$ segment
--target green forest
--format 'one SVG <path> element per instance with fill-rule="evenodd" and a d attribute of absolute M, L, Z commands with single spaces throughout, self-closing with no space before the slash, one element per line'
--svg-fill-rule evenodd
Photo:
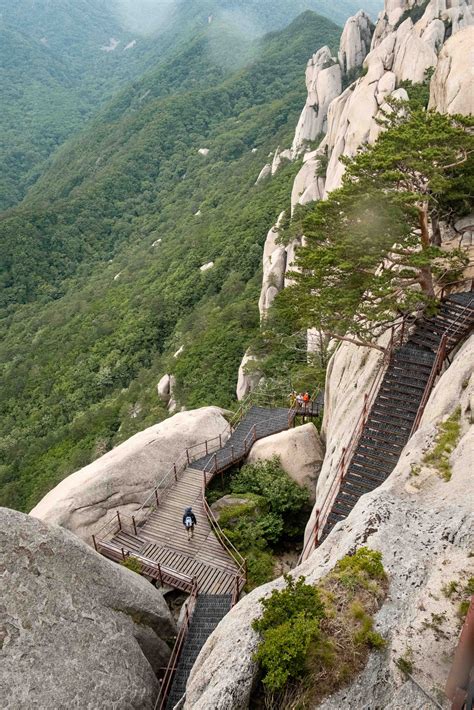
<path fill-rule="evenodd" d="M 261 255 L 266 233 L 289 200 L 290 187 L 299 164 L 287 164 L 272 179 L 255 186 L 256 177 L 276 146 L 288 146 L 305 97 L 304 70 L 308 57 L 323 44 L 337 47 L 340 28 L 308 11 L 286 29 L 247 46 L 249 64 L 229 76 L 206 49 L 206 38 L 198 37 L 165 65 L 125 89 L 99 113 L 91 124 L 56 153 L 50 165 L 20 205 L 4 213 L 0 222 L 0 245 L 2 251 L 0 345 L 1 390 L 0 471 L 1 504 L 26 511 L 65 476 L 167 414 L 157 396 L 156 382 L 171 366 L 177 377 L 179 401 L 189 408 L 208 404 L 233 405 L 237 366 L 258 325 L 257 297 L 261 273 Z M 212 260 L 215 267 L 203 273 L 199 267 Z M 176 361 L 171 355 L 183 344 L 184 351 Z M 200 147 L 209 149 L 207 157 L 198 153 Z"/>

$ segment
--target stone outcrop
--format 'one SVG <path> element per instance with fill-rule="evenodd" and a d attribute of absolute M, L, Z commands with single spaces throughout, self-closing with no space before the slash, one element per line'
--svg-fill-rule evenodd
<path fill-rule="evenodd" d="M 341 69 L 336 59 L 332 57 L 329 47 L 324 46 L 309 60 L 306 71 L 306 84 L 308 92 L 307 100 L 298 122 L 292 147 L 292 155 L 296 155 L 310 142 L 315 140 L 320 134 L 326 130 L 326 123 L 328 106 L 333 99 L 340 94 L 342 85 L 342 76 Z"/>
<path fill-rule="evenodd" d="M 310 152 L 305 155 L 303 161 L 303 165 L 294 180 L 291 197 L 291 209 L 293 214 L 296 206 L 323 199 L 325 190 L 325 180 L 324 176 L 319 175 L 321 163 L 324 153 L 324 151 L 318 149 Z"/>
<path fill-rule="evenodd" d="M 182 457 L 186 448 L 217 436 L 226 430 L 227 423 L 218 407 L 206 407 L 178 414 L 135 435 L 92 463 L 67 477 L 46 495 L 31 512 L 30 514 L 47 522 L 61 525 L 88 542 L 110 516 L 111 512 L 118 510 L 132 515 L 141 505 L 153 489 L 168 472 L 173 463 Z"/>
<path fill-rule="evenodd" d="M 259 184 L 270 176 L 271 176 L 272 172 L 272 165 L 268 162 L 261 170 L 259 174 L 255 183 L 255 186 Z"/>
<path fill-rule="evenodd" d="M 273 158 L 271 169 L 271 175 L 274 176 L 279 169 L 284 163 L 292 160 L 292 154 L 291 150 L 287 149 L 281 151 L 279 147 L 278 147 Z"/>
<path fill-rule="evenodd" d="M 455 232 L 460 235 L 459 246 L 467 248 L 474 246 L 474 213 L 471 214 L 458 220 L 454 225 Z"/>
<path fill-rule="evenodd" d="M 238 372 L 238 379 L 236 389 L 236 396 L 239 401 L 245 398 L 258 384 L 262 378 L 262 374 L 256 369 L 247 368 L 249 364 L 254 364 L 258 363 L 258 358 L 247 351 L 243 357 Z"/>
<path fill-rule="evenodd" d="M 375 28 L 369 52 L 363 61 L 364 74 L 343 91 L 338 93 L 325 108 L 327 127 L 326 136 L 316 150 L 306 157 L 306 161 L 295 180 L 292 196 L 292 206 L 322 199 L 341 185 L 344 167 L 340 161 L 341 156 L 353 157 L 362 144 L 375 142 L 381 130 L 377 122 L 381 109 L 386 109 L 386 99 L 391 96 L 407 98 L 398 85 L 403 81 L 422 82 L 428 69 L 437 68 L 431 83 L 430 107 L 440 111 L 469 113 L 473 111 L 472 77 L 465 67 L 472 65 L 472 27 L 474 23 L 472 4 L 464 0 L 454 3 L 443 0 L 431 0 L 420 18 L 412 12 L 416 3 L 411 0 L 386 0 L 385 8 Z M 359 60 L 368 46 L 367 38 L 371 30 L 362 12 L 347 21 L 341 40 L 339 59 L 343 67 Z M 304 146 L 305 125 L 301 118 L 295 134 L 295 147 Z M 320 163 L 323 155 L 327 156 L 327 168 L 325 178 L 321 174 Z M 308 98 L 302 118 L 314 99 L 308 87 Z M 347 40 L 354 35 L 354 46 Z"/>
<path fill-rule="evenodd" d="M 160 688 L 155 673 L 168 662 L 169 648 L 166 642 L 175 632 L 175 625 L 161 593 L 142 577 L 103 558 L 68 531 L 15 511 L 0 508 L 0 643 L 1 653 L 0 694 L 4 710 L 23 708 L 127 708 L 139 710 L 152 710 Z"/>
<path fill-rule="evenodd" d="M 260 317 L 263 318 L 278 293 L 283 289 L 286 266 L 286 248 L 277 243 L 279 233 L 278 231 L 285 213 L 281 212 L 275 226 L 268 232 L 264 247 L 263 258 L 263 269 L 262 286 L 259 301 L 259 307 Z"/>
<path fill-rule="evenodd" d="M 474 573 L 474 560 L 470 555 L 474 545 L 474 519 L 472 499 L 467 493 L 470 489 L 474 432 L 472 408 L 474 404 L 474 339 L 473 335 L 460 351 L 433 391 L 419 430 L 406 446 L 394 471 L 382 486 L 361 498 L 347 519 L 341 522 L 324 542 L 293 574 L 304 575 L 309 582 L 316 582 L 330 570 L 341 557 L 364 545 L 381 551 L 390 586 L 388 597 L 375 618 L 377 631 L 386 638 L 386 651 L 371 653 L 368 663 L 354 681 L 318 706 L 326 710 L 338 710 L 348 704 L 356 710 L 371 706 L 391 709 L 425 707 L 426 699 L 413 683 L 399 672 L 395 662 L 411 649 L 414 678 L 433 693 L 443 688 L 459 633 L 458 600 L 443 593 L 443 586 L 452 580 L 462 587 Z M 249 593 L 219 625 L 205 645 L 192 671 L 187 690 L 185 710 L 243 710 L 248 707 L 257 669 L 252 657 L 259 639 L 251 627 L 251 620 L 261 613 L 260 598 L 283 586 L 281 578 Z M 461 411 L 461 435 L 451 453 L 452 478 L 448 483 L 424 463 L 425 452 L 433 447 L 438 425 L 459 406 Z M 342 374 L 362 399 L 370 384 L 371 363 L 366 364 L 355 373 L 353 353 L 345 353 L 345 373 L 334 369 L 329 374 L 329 388 L 333 393 Z M 328 452 L 339 446 L 337 421 L 345 416 L 336 407 L 328 416 Z M 432 615 L 441 620 L 441 632 L 437 631 Z M 368 376 L 361 380 L 367 368 Z"/>
<path fill-rule="evenodd" d="M 346 22 L 340 41 L 340 48 L 338 54 L 338 60 L 343 74 L 350 75 L 361 66 L 370 48 L 374 27 L 369 17 L 365 12 L 361 10 Z"/>
<path fill-rule="evenodd" d="M 447 41 L 440 54 L 438 64 L 430 86 L 430 98 L 429 107 L 443 113 L 453 114 L 460 113 L 465 115 L 474 113 L 474 25 L 462 30 Z"/>
<path fill-rule="evenodd" d="M 170 403 L 174 402 L 173 395 L 174 390 L 176 385 L 176 379 L 173 375 L 165 374 L 160 380 L 157 385 L 157 390 L 159 398 L 169 407 Z"/>
<path fill-rule="evenodd" d="M 247 459 L 247 463 L 254 463 L 258 461 L 271 459 L 275 455 L 279 457 L 283 468 L 290 477 L 300 486 L 307 488 L 312 502 L 314 503 L 316 498 L 316 485 L 324 456 L 324 448 L 316 428 L 312 422 L 304 425 L 278 433 L 255 442 Z"/>

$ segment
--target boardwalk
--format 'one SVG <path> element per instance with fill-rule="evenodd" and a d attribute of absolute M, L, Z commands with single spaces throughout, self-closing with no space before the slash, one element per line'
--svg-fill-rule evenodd
<path fill-rule="evenodd" d="M 173 586 L 174 581 L 178 588 L 181 577 L 196 579 L 200 594 L 229 594 L 234 592 L 239 571 L 239 560 L 228 547 L 224 547 L 217 538 L 206 511 L 206 504 L 203 494 L 204 480 L 208 485 L 214 475 L 244 460 L 255 440 L 287 429 L 293 421 L 286 408 L 267 409 L 262 407 L 251 407 L 222 448 L 195 461 L 180 475 L 161 503 L 136 530 L 125 524 L 109 541 L 97 540 L 98 550 L 110 558 L 119 560 L 124 553 L 137 557 L 144 565 L 148 562 L 148 571 L 152 573 L 152 563 L 158 563 L 160 570 L 166 570 L 165 581 Z M 184 509 L 191 505 L 198 521 L 193 538 L 189 542 L 182 521 Z"/>

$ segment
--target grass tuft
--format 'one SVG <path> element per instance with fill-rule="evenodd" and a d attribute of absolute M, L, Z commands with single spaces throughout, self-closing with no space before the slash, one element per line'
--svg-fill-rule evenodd
<path fill-rule="evenodd" d="M 423 462 L 436 469 L 443 479 L 447 481 L 451 479 L 452 472 L 450 460 L 451 454 L 455 448 L 459 440 L 461 431 L 461 410 L 459 406 L 452 415 L 444 422 L 438 425 L 434 448 L 424 456 Z"/>

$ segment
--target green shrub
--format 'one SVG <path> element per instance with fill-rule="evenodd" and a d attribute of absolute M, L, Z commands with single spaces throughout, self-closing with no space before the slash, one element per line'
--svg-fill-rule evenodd
<path fill-rule="evenodd" d="M 382 562 L 382 556 L 380 552 L 372 550 L 366 547 L 361 547 L 352 555 L 348 555 L 338 562 L 333 573 L 343 585 L 354 590 L 357 586 L 369 587 L 372 580 L 381 580 L 385 578 L 385 573 Z"/>
<path fill-rule="evenodd" d="M 263 634 L 269 629 L 276 627 L 287 620 L 303 614 L 310 618 L 321 619 L 325 616 L 324 607 L 317 588 L 305 583 L 305 578 L 301 576 L 296 580 L 289 574 L 284 576 L 286 587 L 282 590 L 274 590 L 270 596 L 262 599 L 263 614 L 260 618 L 253 621 L 252 626 L 255 630 Z"/>
<path fill-rule="evenodd" d="M 261 600 L 263 611 L 261 617 L 253 621 L 252 627 L 261 634 L 261 642 L 254 657 L 263 672 L 259 698 L 256 703 L 260 708 L 260 700 L 269 708 L 302 708 L 317 707 L 322 699 L 330 695 L 358 674 L 364 666 L 371 650 L 384 648 L 386 641 L 374 628 L 374 614 L 387 590 L 386 579 L 380 553 L 364 547 L 344 558 L 315 586 L 307 585 L 303 576 L 296 580 L 289 575 L 285 576 L 286 587 L 281 590 L 274 590 L 270 596 Z"/>
<path fill-rule="evenodd" d="M 262 585 L 274 578 L 274 557 L 270 552 L 260 549 L 252 549 L 246 553 L 247 567 L 247 589 L 249 590 Z"/>
<path fill-rule="evenodd" d="M 253 621 L 252 627 L 261 634 L 263 639 L 254 657 L 264 671 L 262 682 L 270 691 L 280 691 L 290 679 L 300 677 L 305 668 L 308 651 L 311 644 L 319 635 L 319 623 L 325 614 L 318 590 L 313 586 L 306 584 L 304 577 L 299 577 L 296 581 L 289 575 L 285 575 L 286 587 L 282 590 L 274 590 L 268 598 L 260 600 L 264 610 L 261 617 Z"/>
<path fill-rule="evenodd" d="M 303 613 L 292 619 L 284 622 L 278 626 L 268 630 L 264 641 L 260 646 L 254 657 L 258 661 L 264 672 L 263 683 L 270 691 L 280 691 L 290 679 L 298 677 L 304 672 L 308 650 L 311 643 L 318 637 L 319 625 L 317 619 L 310 619 Z"/>
<path fill-rule="evenodd" d="M 304 489 L 299 487 L 285 472 L 278 457 L 275 456 L 270 460 L 245 465 L 232 481 L 231 486 L 233 493 L 246 495 L 250 493 L 260 496 L 265 500 L 268 507 L 268 512 L 273 515 L 273 522 L 270 526 L 270 520 L 266 523 L 271 529 L 272 542 L 276 543 L 283 538 L 292 538 L 300 536 L 304 529 L 304 521 L 302 514 L 309 508 L 309 493 Z M 281 519 L 281 535 L 276 535 L 276 517 Z"/>

